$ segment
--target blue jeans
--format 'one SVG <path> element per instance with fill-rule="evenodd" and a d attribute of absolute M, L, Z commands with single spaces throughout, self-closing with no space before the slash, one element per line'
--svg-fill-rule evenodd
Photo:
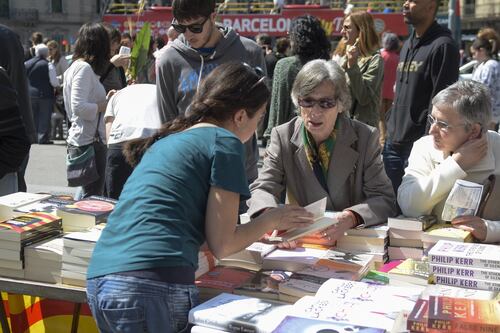
<path fill-rule="evenodd" d="M 401 183 L 405 168 L 408 166 L 408 159 L 412 149 L 413 143 L 409 144 L 394 144 L 390 141 L 386 140 L 383 151 L 383 158 L 385 170 L 390 180 L 391 180 L 396 197 L 398 189 Z"/>
<path fill-rule="evenodd" d="M 193 285 L 172 284 L 129 276 L 111 274 L 106 276 L 87 280 L 87 299 L 94 318 L 101 333 L 131 332 L 135 333 L 146 332 L 188 332 L 188 314 L 190 309 L 198 304 L 198 289 Z"/>

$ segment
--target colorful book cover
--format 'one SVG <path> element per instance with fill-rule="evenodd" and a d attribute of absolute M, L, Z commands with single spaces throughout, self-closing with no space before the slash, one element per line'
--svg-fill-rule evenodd
<path fill-rule="evenodd" d="M 500 282 L 500 270 L 494 269 L 488 269 L 468 267 L 453 266 L 432 264 L 430 266 L 430 273 L 433 274 L 467 279 L 476 280 L 487 280 L 496 281 Z"/>
<path fill-rule="evenodd" d="M 251 279 L 255 276 L 255 272 L 254 272 L 226 267 L 221 267 L 219 266 L 208 272 L 196 279 L 195 283 L 198 288 L 209 288 L 221 290 L 229 292 L 233 292 L 235 288 L 239 287 Z"/>
<path fill-rule="evenodd" d="M 9 220 L 4 221 L 0 223 L 0 239 L 13 240 L 17 240 L 21 241 L 48 230 L 61 228 L 61 219 L 54 215 L 40 212 L 36 212 L 18 216 Z"/>
<path fill-rule="evenodd" d="M 462 229 L 456 228 L 449 224 L 434 224 L 422 234 L 421 240 L 425 243 L 436 243 L 440 240 L 445 240 L 463 242 L 473 242 L 473 237 L 470 231 L 467 231 Z"/>
<path fill-rule="evenodd" d="M 407 329 L 412 332 L 420 333 L 424 333 L 428 331 L 427 324 L 428 326 L 428 313 L 429 301 L 422 299 L 418 299 L 413 309 L 410 313 L 407 319 Z"/>
<path fill-rule="evenodd" d="M 366 333 L 385 333 L 384 329 L 366 327 L 341 323 L 308 318 L 304 318 L 292 316 L 286 316 L 276 329 L 271 332 L 274 333 L 316 333 L 320 332 L 329 333 L 345 333 L 349 332 Z"/>
<path fill-rule="evenodd" d="M 446 332 L 465 333 L 477 333 L 481 332 L 496 333 L 500 333 L 500 302 L 496 300 L 477 300 L 436 296 L 429 296 L 428 327 L 434 329 L 438 329 Z"/>
<path fill-rule="evenodd" d="M 500 270 L 500 262 L 499 249 L 498 245 L 473 243 L 464 243 L 440 240 L 429 252 L 428 257 L 431 264 L 451 265 L 456 266 L 481 268 Z"/>
<path fill-rule="evenodd" d="M 44 212 L 56 215 L 57 209 L 62 206 L 69 205 L 75 202 L 72 196 L 68 195 L 54 195 L 54 196 L 35 202 L 15 208 L 14 211 L 24 214 L 24 213 L 37 212 Z"/>
<path fill-rule="evenodd" d="M 321 258 L 319 260 L 316 264 L 317 265 L 325 266 L 333 269 L 350 271 L 357 272 L 364 269 L 372 264 L 373 260 L 373 255 L 367 254 L 354 254 L 354 253 L 336 250 L 328 250 L 325 255 Z"/>
<path fill-rule="evenodd" d="M 430 276 L 429 269 L 429 263 L 426 261 L 422 261 L 411 259 L 406 259 L 398 265 L 391 269 L 388 273 L 390 279 L 397 279 L 418 284 L 422 284 L 426 285 Z"/>
<path fill-rule="evenodd" d="M 90 197 L 74 202 L 70 204 L 59 207 L 58 210 L 63 212 L 77 214 L 81 214 L 90 215 L 94 216 L 98 218 L 102 216 L 107 216 L 114 208 L 116 204 L 116 200 L 109 198 L 102 197 L 98 196 L 90 196 Z"/>

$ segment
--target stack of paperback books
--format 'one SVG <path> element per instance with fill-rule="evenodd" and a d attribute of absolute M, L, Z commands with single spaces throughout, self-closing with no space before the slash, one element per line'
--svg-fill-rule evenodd
<path fill-rule="evenodd" d="M 106 225 L 101 223 L 85 231 L 68 233 L 63 236 L 63 245 L 62 268 L 61 274 L 63 283 L 77 286 L 86 287 L 86 276 L 89 263 L 96 243 Z"/>
<path fill-rule="evenodd" d="M 488 244 L 464 243 L 440 240 L 429 252 L 430 272 L 434 275 L 435 281 L 438 284 L 457 286 L 466 288 L 495 291 L 500 291 L 500 246 L 496 245 Z"/>
<path fill-rule="evenodd" d="M 38 212 L 22 215 L 0 222 L 0 276 L 19 278 L 24 278 L 24 250 L 26 246 L 48 239 L 60 236 L 61 232 L 61 219 L 57 216 Z"/>
<path fill-rule="evenodd" d="M 16 210 L 19 208 L 26 205 L 37 202 L 44 199 L 51 197 L 51 194 L 38 194 L 22 192 L 18 192 L 0 197 L 0 220 L 6 220 L 19 215 L 22 215 L 24 212 Z"/>
<path fill-rule="evenodd" d="M 64 232 L 84 231 L 91 228 L 97 224 L 106 222 L 109 215 L 115 207 L 116 201 L 114 199 L 97 196 L 90 196 L 90 197 L 65 205 L 61 206 L 57 208 L 57 215 L 61 217 Z"/>
<path fill-rule="evenodd" d="M 389 234 L 389 242 L 390 246 L 388 248 L 389 260 L 404 260 L 409 258 L 417 260 L 421 260 L 424 255 L 422 236 L 426 230 L 436 223 L 436 217 L 431 215 L 426 215 L 415 218 L 406 217 L 401 215 L 394 218 L 388 218 Z"/>
<path fill-rule="evenodd" d="M 60 237 L 45 241 L 25 247 L 24 258 L 25 256 L 25 278 L 29 280 L 51 283 L 62 283 L 61 273 L 62 263 L 63 239 Z"/>

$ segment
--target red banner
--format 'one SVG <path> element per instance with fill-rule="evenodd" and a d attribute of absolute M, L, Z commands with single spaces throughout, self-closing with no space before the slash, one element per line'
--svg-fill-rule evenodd
<path fill-rule="evenodd" d="M 320 19 L 325 30 L 329 36 L 339 36 L 342 27 L 343 15 L 343 11 L 330 9 L 314 8 L 308 10 L 303 8 L 299 9 L 284 9 L 281 14 L 222 14 L 217 16 L 219 21 L 225 25 L 233 27 L 239 33 L 244 36 L 254 36 L 260 33 L 266 33 L 272 36 L 284 36 L 289 29 L 290 23 L 294 17 L 306 14 L 314 15 Z M 155 35 L 165 35 L 172 19 L 172 12 L 170 8 L 166 7 L 165 8 L 153 10 L 147 10 L 141 15 L 108 14 L 104 15 L 103 21 L 110 23 L 121 31 L 139 31 L 145 22 L 150 22 L 152 30 Z M 405 37 L 408 33 L 407 25 L 404 23 L 402 13 L 397 13 L 379 14 L 373 13 L 377 32 L 389 31 Z"/>

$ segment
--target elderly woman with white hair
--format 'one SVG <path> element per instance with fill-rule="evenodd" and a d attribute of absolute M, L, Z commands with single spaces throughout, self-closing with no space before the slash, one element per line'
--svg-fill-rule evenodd
<path fill-rule="evenodd" d="M 433 107 L 432 112 L 428 116 L 430 127 L 429 134 L 414 143 L 409 159 L 409 163 L 398 191 L 398 202 L 404 215 L 414 217 L 425 214 L 435 214 L 440 220 L 446 199 L 456 181 L 460 179 L 482 184 L 492 174 L 498 174 L 500 170 L 500 134 L 487 130 L 492 115 L 490 97 L 487 87 L 480 83 L 469 80 L 464 80 L 456 83 L 441 91 L 432 99 Z M 500 237 L 500 210 L 487 218 L 497 220 L 493 221 L 476 216 L 458 216 L 451 223 L 457 227 L 471 231 L 476 240 L 487 242 L 500 242 Z"/>
<path fill-rule="evenodd" d="M 29 93 L 31 98 L 32 110 L 37 138 L 37 143 L 42 144 L 52 143 L 50 140 L 51 118 L 55 100 L 54 88 L 59 87 L 59 82 L 57 78 L 56 71 L 52 63 L 48 61 L 49 52 L 48 47 L 44 44 L 39 44 L 35 46 L 35 57 L 25 62 L 25 66 L 29 85 Z"/>
<path fill-rule="evenodd" d="M 288 122 L 273 129 L 269 145 L 265 155 L 263 168 L 258 178 L 250 187 L 252 197 L 248 202 L 250 207 L 248 213 L 253 216 L 269 208 L 276 207 L 285 192 L 287 203 L 305 206 L 325 197 L 327 198 L 327 210 L 340 212 L 338 216 L 339 223 L 303 240 L 319 244 L 333 245 L 345 230 L 363 225 L 367 226 L 381 223 L 396 213 L 395 197 L 382 163 L 378 130 L 351 118 L 347 115 L 351 106 L 351 99 L 344 72 L 339 65 L 331 61 L 313 60 L 305 65 L 297 75 L 291 93 L 293 102 L 299 110 L 299 115 Z"/>

